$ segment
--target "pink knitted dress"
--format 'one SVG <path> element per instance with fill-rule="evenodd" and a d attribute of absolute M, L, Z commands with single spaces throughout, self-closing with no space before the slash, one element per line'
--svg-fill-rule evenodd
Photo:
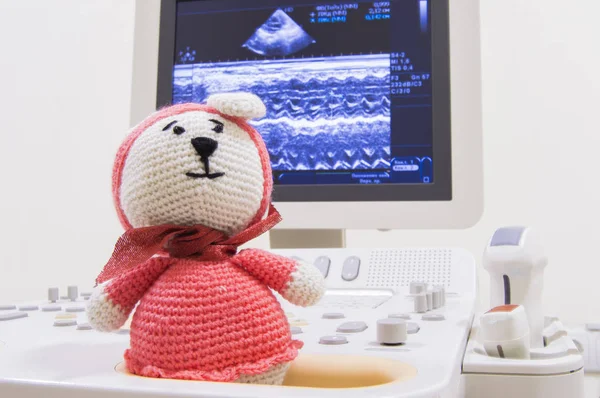
<path fill-rule="evenodd" d="M 316 303 L 325 291 L 322 274 L 311 265 L 255 249 L 246 249 L 236 253 L 235 247 L 263 231 L 261 225 L 276 216 L 270 210 L 272 179 L 268 154 L 260 136 L 245 120 L 264 115 L 264 105 L 254 95 L 238 93 L 215 95 L 209 98 L 208 105 L 186 104 L 159 110 L 133 129 L 118 151 L 113 174 L 113 194 L 119 217 L 126 230 L 111 259 L 98 279 L 98 284 L 88 306 L 88 317 L 91 324 L 100 331 L 116 330 L 123 325 L 135 307 L 130 333 L 130 347 L 125 353 L 125 363 L 130 372 L 141 376 L 216 381 L 231 381 L 280 384 L 290 363 L 297 355 L 303 343 L 292 339 L 289 325 L 279 303 L 270 289 L 277 291 L 287 300 L 297 305 L 306 306 Z M 189 238 L 196 230 L 175 233 L 171 230 L 199 225 L 200 237 L 193 241 Z M 147 237 L 157 230 L 162 232 L 151 245 Z M 241 240 L 234 238 L 249 233 L 253 226 L 257 231 Z"/>

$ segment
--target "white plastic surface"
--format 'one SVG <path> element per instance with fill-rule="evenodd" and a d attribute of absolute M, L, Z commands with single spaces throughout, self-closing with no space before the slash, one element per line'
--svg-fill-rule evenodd
<path fill-rule="evenodd" d="M 475 261 L 470 254 L 460 249 L 448 249 L 451 267 L 446 283 L 448 295 L 445 307 L 428 313 L 444 315 L 441 321 L 422 321 L 420 314 L 413 313 L 412 296 L 408 294 L 409 284 L 379 288 L 367 287 L 370 273 L 371 259 L 385 254 L 386 249 L 325 249 L 321 250 L 279 250 L 279 254 L 296 255 L 311 263 L 320 255 L 329 255 L 331 263 L 327 279 L 328 294 L 322 305 L 309 308 L 297 307 L 281 301 L 292 327 L 300 327 L 302 332 L 293 336 L 305 343 L 300 354 L 351 355 L 395 359 L 414 366 L 418 374 L 410 380 L 363 388 L 339 389 L 283 387 L 180 381 L 127 376 L 115 370 L 129 342 L 127 333 L 100 333 L 94 330 L 85 330 L 86 313 L 47 312 L 37 311 L 29 314 L 28 318 L 6 321 L 0 327 L 0 338 L 5 344 L 0 347 L 0 396 L 25 398 L 41 396 L 68 398 L 93 398 L 103 396 L 128 397 L 268 397 L 365 397 L 453 397 L 460 384 L 460 365 L 474 312 L 476 293 Z M 377 320 L 397 313 L 407 314 L 412 317 L 411 333 L 402 346 L 383 346 L 377 343 Z M 361 269 L 356 279 L 346 282 L 341 276 L 342 264 L 351 254 L 361 258 Z M 342 323 L 363 321 L 369 327 L 361 332 L 340 333 L 336 331 Z M 339 336 L 347 339 L 345 344 L 319 344 L 323 336 Z M 54 321 L 75 319 L 78 326 L 53 327 Z M 344 313 L 344 319 L 323 319 L 323 313 Z M 62 307 L 86 304 L 80 297 L 75 304 L 68 301 L 56 303 Z M 429 271 L 425 266 L 422 273 L 413 277 L 426 280 L 428 273 L 436 267 L 434 263 Z M 46 298 L 19 305 L 42 305 Z"/>

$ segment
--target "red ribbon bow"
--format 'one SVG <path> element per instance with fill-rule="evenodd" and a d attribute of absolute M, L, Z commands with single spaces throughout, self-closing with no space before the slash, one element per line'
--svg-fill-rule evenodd
<path fill-rule="evenodd" d="M 203 225 L 183 226 L 169 224 L 156 226 L 129 229 L 117 241 L 113 254 L 96 280 L 97 285 L 104 282 L 146 261 L 159 252 L 165 251 L 172 257 L 187 257 L 195 255 L 202 255 L 203 259 L 221 259 L 235 255 L 239 246 L 265 233 L 281 221 L 281 216 L 271 204 L 266 218 L 252 225 L 233 237 L 229 237 L 221 232 Z"/>

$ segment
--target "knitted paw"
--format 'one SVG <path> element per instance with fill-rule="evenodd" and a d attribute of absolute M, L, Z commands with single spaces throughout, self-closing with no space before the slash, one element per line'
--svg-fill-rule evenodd
<path fill-rule="evenodd" d="M 207 104 L 225 115 L 240 117 L 246 119 L 255 119 L 264 117 L 266 114 L 266 107 L 260 98 L 253 94 L 249 93 L 221 93 L 211 95 L 207 100 Z"/>
<path fill-rule="evenodd" d="M 107 281 L 97 286 L 93 291 L 87 306 L 87 314 L 88 320 L 91 326 L 98 331 L 107 332 L 113 331 L 118 329 L 127 321 L 128 315 L 119 305 L 113 303 L 106 292 L 106 288 L 110 281 Z"/>
<path fill-rule="evenodd" d="M 321 272 L 314 265 L 301 261 L 297 261 L 297 265 L 296 269 L 290 276 L 290 281 L 287 286 L 286 290 L 281 295 L 291 303 L 296 305 L 305 307 L 313 305 L 320 301 L 325 292 L 325 281 Z"/>

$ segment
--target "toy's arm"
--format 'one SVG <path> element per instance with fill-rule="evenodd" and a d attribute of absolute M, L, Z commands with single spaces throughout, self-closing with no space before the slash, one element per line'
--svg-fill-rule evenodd
<path fill-rule="evenodd" d="M 325 281 L 321 272 L 311 264 L 281 256 L 263 250 L 255 249 L 246 249 L 241 251 L 234 257 L 234 261 L 243 267 L 249 272 L 271 288 L 275 290 L 291 303 L 300 306 L 310 306 L 316 304 L 322 297 L 325 292 Z"/>
<path fill-rule="evenodd" d="M 87 307 L 87 315 L 90 325 L 96 329 L 105 332 L 117 330 L 125 323 L 134 307 L 146 291 L 170 264 L 170 258 L 153 258 L 137 266 L 114 278 L 98 285 L 93 291 Z"/>

